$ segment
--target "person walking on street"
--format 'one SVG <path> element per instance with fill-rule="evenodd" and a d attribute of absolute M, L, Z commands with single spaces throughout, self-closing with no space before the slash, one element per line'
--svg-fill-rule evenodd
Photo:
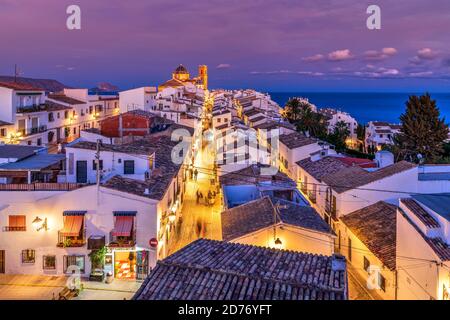
<path fill-rule="evenodd" d="M 196 168 L 194 172 L 194 177 L 195 181 L 197 181 L 198 175 L 198 171 Z"/>

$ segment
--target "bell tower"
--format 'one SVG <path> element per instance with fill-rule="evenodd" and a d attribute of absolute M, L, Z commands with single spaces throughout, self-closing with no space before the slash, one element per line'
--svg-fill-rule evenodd
<path fill-rule="evenodd" d="M 206 65 L 200 65 L 198 68 L 198 75 L 201 80 L 202 85 L 204 90 L 208 90 L 208 69 Z"/>

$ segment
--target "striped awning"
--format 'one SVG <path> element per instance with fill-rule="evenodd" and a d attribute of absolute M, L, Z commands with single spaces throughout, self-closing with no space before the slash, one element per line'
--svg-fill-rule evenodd
<path fill-rule="evenodd" d="M 131 216 L 117 216 L 116 219 L 114 229 L 112 232 L 112 236 L 130 237 L 131 235 L 133 224 L 133 217 Z"/>
<path fill-rule="evenodd" d="M 113 211 L 113 215 L 117 217 L 118 216 L 134 216 L 132 217 L 136 216 L 137 212 L 138 211 Z"/>
<path fill-rule="evenodd" d="M 84 210 L 73 210 L 71 211 L 65 211 L 63 212 L 63 216 L 83 216 L 88 212 Z"/>
<path fill-rule="evenodd" d="M 70 215 L 64 217 L 64 228 L 59 233 L 63 236 L 68 236 L 75 237 L 80 235 L 80 233 L 83 223 L 84 216 L 82 215 Z"/>

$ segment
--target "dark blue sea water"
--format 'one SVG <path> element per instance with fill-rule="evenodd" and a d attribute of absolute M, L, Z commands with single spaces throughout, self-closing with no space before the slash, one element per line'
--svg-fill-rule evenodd
<path fill-rule="evenodd" d="M 411 94 L 419 95 L 421 93 L 338 93 L 300 92 L 280 93 L 274 92 L 270 94 L 273 100 L 277 102 L 280 106 L 284 106 L 290 97 L 301 97 L 308 98 L 311 103 L 315 104 L 318 108 L 329 107 L 335 108 L 350 113 L 359 123 L 365 123 L 376 120 L 397 123 L 399 122 L 399 116 L 405 111 L 405 103 Z M 450 124 L 450 93 L 431 93 L 431 97 L 436 100 L 442 116 L 445 116 L 446 122 Z"/>

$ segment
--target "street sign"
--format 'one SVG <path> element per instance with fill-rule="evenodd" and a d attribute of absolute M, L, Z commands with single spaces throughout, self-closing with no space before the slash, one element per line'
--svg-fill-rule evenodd
<path fill-rule="evenodd" d="M 158 240 L 155 238 L 153 238 L 149 240 L 149 245 L 154 248 L 158 246 Z"/>

